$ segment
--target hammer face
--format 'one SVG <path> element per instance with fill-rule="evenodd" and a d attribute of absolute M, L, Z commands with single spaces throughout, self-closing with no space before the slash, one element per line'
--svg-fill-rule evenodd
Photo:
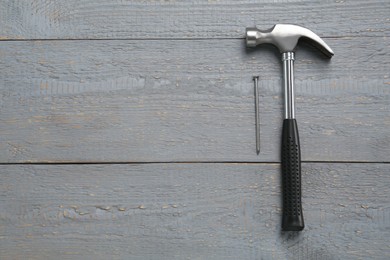
<path fill-rule="evenodd" d="M 258 33 L 259 32 L 257 28 L 246 28 L 246 46 L 249 47 L 253 47 L 257 46 L 257 40 L 259 36 Z"/>

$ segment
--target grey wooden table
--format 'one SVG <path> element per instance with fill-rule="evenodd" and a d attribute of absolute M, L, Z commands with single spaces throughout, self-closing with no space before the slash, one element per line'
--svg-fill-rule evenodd
<path fill-rule="evenodd" d="M 390 251 L 390 15 L 390 1 L 313 1 L 295 0 L 265 1 L 243 0 L 198 1 L 51 0 L 0 0 L 0 259 L 390 259 Z M 293 23 L 308 27 L 325 39 L 336 53 L 330 62 L 309 46 L 301 45 L 296 55 L 296 99 L 303 163 L 303 200 L 306 228 L 303 232 L 281 232 L 280 143 L 282 108 L 281 68 L 277 51 L 272 46 L 252 51 L 246 49 L 243 38 L 245 27 L 256 25 L 265 29 L 276 23 Z M 255 151 L 254 100 L 252 78 L 260 75 L 261 154 L 257 156 Z"/>

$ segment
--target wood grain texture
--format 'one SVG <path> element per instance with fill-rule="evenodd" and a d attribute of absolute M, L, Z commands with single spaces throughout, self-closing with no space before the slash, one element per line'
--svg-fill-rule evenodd
<path fill-rule="evenodd" d="M 280 80 L 281 70 L 278 53 L 272 47 L 249 51 L 245 50 L 243 40 L 223 40 L 223 46 L 218 46 L 215 40 L 97 41 L 55 41 L 1 42 L 0 47 L 0 98 L 1 102 L 0 123 L 0 162 L 110 162 L 197 161 L 279 161 L 280 134 L 283 109 L 282 89 Z M 329 62 L 311 47 L 302 45 L 296 56 L 296 96 L 297 116 L 301 140 L 303 161 L 389 161 L 390 147 L 389 81 L 390 45 L 379 38 L 344 38 L 326 40 L 336 53 L 335 57 Z M 261 152 L 256 157 L 255 146 L 253 75 L 260 75 Z"/>
<path fill-rule="evenodd" d="M 53 1 L 39 0 L 0 0 L 0 39 L 114 39 L 179 38 L 242 38 L 244 34 L 244 28 L 249 26 L 258 25 L 265 29 L 271 27 L 275 23 L 294 23 L 306 26 L 324 36 L 330 37 L 341 36 L 389 36 L 390 20 L 389 21 L 390 2 L 386 0 L 368 1 L 363 0 L 347 1 L 329 1 L 281 0 L 274 1 L 234 0 L 207 1 L 203 0 L 189 1 L 121 0 L 108 1 L 102 0 L 69 0 L 65 1 L 57 0 Z"/>
<path fill-rule="evenodd" d="M 280 180 L 279 164 L 211 164 L 74 165 L 0 165 L 0 203 L 2 207 L 0 214 L 0 259 L 51 259 L 59 257 L 66 259 L 278 259 L 386 259 L 390 256 L 388 240 L 390 233 L 390 186 L 389 164 L 303 164 L 303 204 L 307 229 L 300 233 L 280 232 L 281 207 Z"/>
<path fill-rule="evenodd" d="M 390 42 L 390 2 L 386 0 L 367 1 L 245 0 L 234 1 L 82 0 L 0 0 L 0 207 L 0 259 L 177 259 L 390 259 L 390 209 L 390 135 Z M 275 23 L 293 23 L 306 26 L 323 37 L 336 53 L 330 63 L 308 45 L 300 45 L 296 57 L 296 102 L 303 161 L 303 202 L 306 228 L 302 233 L 280 232 L 281 206 L 280 168 L 279 161 L 282 104 L 280 56 L 273 47 L 245 50 L 243 38 L 245 27 L 257 25 L 265 30 Z M 260 75 L 261 155 L 256 157 L 255 148 L 253 78 Z M 166 162 L 139 164 L 113 164 L 113 162 Z M 25 164 L 45 161 L 51 164 Z"/>

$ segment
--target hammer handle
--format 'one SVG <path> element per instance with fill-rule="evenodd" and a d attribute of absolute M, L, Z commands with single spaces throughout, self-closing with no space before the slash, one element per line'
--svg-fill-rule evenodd
<path fill-rule="evenodd" d="M 300 231 L 304 229 L 304 224 L 301 201 L 301 161 L 299 139 L 297 124 L 296 119 L 284 119 L 283 123 L 282 138 L 282 176 L 283 198 L 283 205 L 282 228 L 285 231 Z"/>

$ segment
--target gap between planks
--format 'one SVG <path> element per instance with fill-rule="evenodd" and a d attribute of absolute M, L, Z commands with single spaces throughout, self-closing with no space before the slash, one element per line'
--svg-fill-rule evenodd
<path fill-rule="evenodd" d="M 236 164 L 255 165 L 253 164 L 262 165 L 270 165 L 279 164 L 282 162 L 272 161 L 263 161 L 259 162 L 247 161 L 163 161 L 141 162 L 124 162 L 120 161 L 100 162 L 93 162 L 85 161 L 87 162 L 79 161 L 81 162 L 73 161 L 67 162 L 20 162 L 12 163 L 0 162 L 0 166 L 5 165 L 141 165 L 164 164 Z M 301 161 L 302 164 L 390 164 L 390 162 L 386 161 Z"/>
<path fill-rule="evenodd" d="M 37 38 L 26 39 L 8 38 L 0 38 L 0 42 L 15 42 L 50 41 L 122 41 L 126 40 L 133 41 L 188 41 L 193 40 L 197 41 L 202 40 L 206 40 L 208 41 L 213 40 L 217 41 L 224 40 L 244 40 L 246 37 L 219 37 L 221 38 L 215 37 L 211 38 L 205 37 L 183 38 L 168 38 L 164 37 L 158 38 L 159 37 L 153 38 L 138 38 L 133 38 L 41 38 L 43 39 Z M 379 36 L 362 35 L 358 36 L 350 35 L 345 35 L 341 36 L 321 36 L 322 39 L 335 39 L 356 38 L 376 38 Z"/>

